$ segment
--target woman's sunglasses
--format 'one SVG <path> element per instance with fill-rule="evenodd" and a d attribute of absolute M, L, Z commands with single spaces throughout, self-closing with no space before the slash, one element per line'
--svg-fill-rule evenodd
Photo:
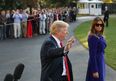
<path fill-rule="evenodd" d="M 105 26 L 102 24 L 95 24 L 95 26 L 100 27 L 98 26 L 103 27 Z"/>

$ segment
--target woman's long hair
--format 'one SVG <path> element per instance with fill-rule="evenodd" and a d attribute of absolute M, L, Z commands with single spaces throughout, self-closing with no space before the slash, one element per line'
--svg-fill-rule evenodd
<path fill-rule="evenodd" d="M 99 33 L 101 35 L 103 35 L 104 29 L 104 21 L 99 17 L 97 17 L 93 20 L 92 25 L 90 29 L 89 34 L 90 35 L 96 35 L 98 32 L 95 30 L 95 25 L 99 22 L 97 21 L 101 21 L 103 25 L 102 29 Z"/>

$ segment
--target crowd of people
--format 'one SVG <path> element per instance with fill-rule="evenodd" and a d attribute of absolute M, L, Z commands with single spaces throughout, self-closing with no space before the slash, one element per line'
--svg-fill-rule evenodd
<path fill-rule="evenodd" d="M 23 38 L 21 37 L 26 38 L 30 38 L 34 36 L 32 35 L 39 35 L 43 34 L 44 35 L 48 33 L 49 31 L 50 26 L 54 21 L 58 20 L 62 20 L 66 22 L 71 22 L 76 21 L 76 9 L 75 7 L 73 8 L 59 8 L 55 9 L 57 8 L 49 9 L 32 9 L 32 12 L 31 12 L 27 10 L 20 9 L 12 10 L 1 10 L 0 13 L 0 39 L 3 40 L 9 38 Z"/>

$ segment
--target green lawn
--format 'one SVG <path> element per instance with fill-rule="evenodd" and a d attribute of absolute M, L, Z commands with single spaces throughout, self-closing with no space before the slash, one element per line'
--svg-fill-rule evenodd
<path fill-rule="evenodd" d="M 116 70 L 116 35 L 115 37 L 116 33 L 116 17 L 112 16 L 114 17 L 110 17 L 109 22 L 109 27 L 105 27 L 105 33 L 104 34 L 106 38 L 107 44 L 107 48 L 105 50 L 105 59 L 107 64 L 115 70 Z M 88 48 L 87 39 L 88 32 L 90 28 L 91 22 L 92 21 L 88 21 L 86 22 L 85 22 L 81 24 L 76 28 L 74 32 L 75 32 L 75 35 L 76 37 L 84 47 Z"/>

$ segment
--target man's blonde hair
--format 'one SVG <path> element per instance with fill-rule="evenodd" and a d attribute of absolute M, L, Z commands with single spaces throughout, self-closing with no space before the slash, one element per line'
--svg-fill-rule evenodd
<path fill-rule="evenodd" d="M 55 21 L 54 21 L 50 28 L 50 34 L 54 34 L 53 35 L 57 32 L 59 32 L 61 28 L 68 27 L 69 27 L 69 24 L 63 21 L 59 20 Z"/>

